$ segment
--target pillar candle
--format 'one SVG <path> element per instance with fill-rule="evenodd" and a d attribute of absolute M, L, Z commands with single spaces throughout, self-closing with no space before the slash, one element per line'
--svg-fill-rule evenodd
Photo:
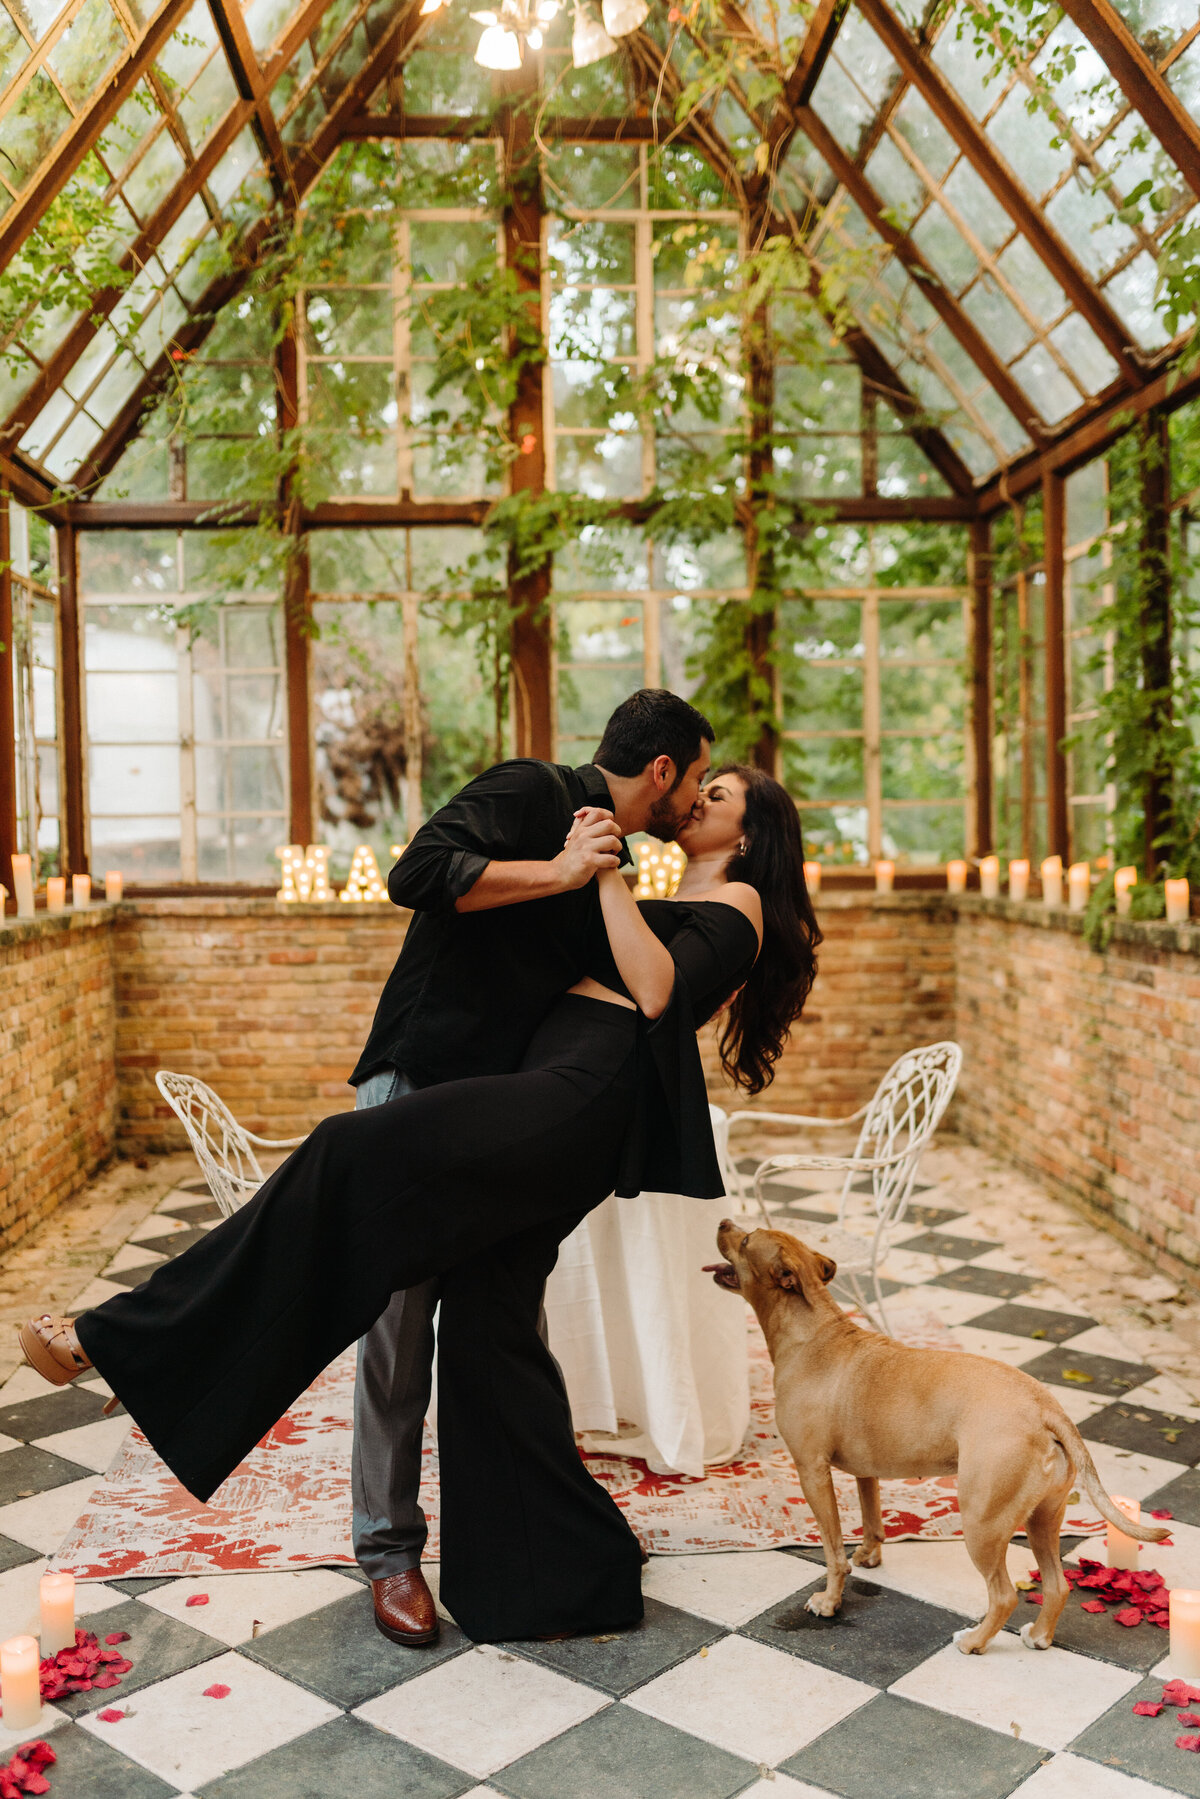
<path fill-rule="evenodd" d="M 5 914 L 7 898 L 9 897 L 9 892 L 7 887 L 0 883 L 0 922 L 2 922 Z"/>
<path fill-rule="evenodd" d="M 108 903 L 120 903 L 123 898 L 123 872 L 115 870 L 110 870 L 105 873 L 105 898 Z"/>
<path fill-rule="evenodd" d="M 35 912 L 34 890 L 32 874 L 31 858 L 30 854 L 12 854 L 13 880 L 17 903 L 17 912 L 19 917 L 33 917 Z"/>
<path fill-rule="evenodd" d="M 1131 891 L 1137 880 L 1137 869 L 1133 864 L 1116 869 L 1114 879 L 1117 914 L 1128 915 L 1131 909 L 1132 897 Z"/>
<path fill-rule="evenodd" d="M 1169 923 L 1184 923 L 1188 920 L 1190 908 L 1189 884 L 1186 878 L 1165 880 L 1165 893 L 1166 918 Z"/>
<path fill-rule="evenodd" d="M 1072 911 L 1081 911 L 1086 909 L 1090 892 L 1091 871 L 1088 862 L 1078 862 L 1071 865 L 1068 871 L 1069 906 Z"/>
<path fill-rule="evenodd" d="M 952 860 L 946 864 L 947 890 L 952 893 L 961 893 L 965 891 L 967 879 L 967 863 L 962 860 Z"/>
<path fill-rule="evenodd" d="M 1187 1679 L 1200 1678 L 1200 1591 L 1181 1589 L 1174 1589 L 1169 1594 L 1169 1669 L 1172 1674 Z"/>
<path fill-rule="evenodd" d="M 89 906 L 91 901 L 91 879 L 88 873 L 72 875 L 72 905 L 77 908 Z"/>
<path fill-rule="evenodd" d="M 1062 861 L 1060 856 L 1054 856 L 1044 860 L 1041 865 L 1041 875 L 1044 905 L 1057 906 L 1062 905 Z"/>
<path fill-rule="evenodd" d="M 38 1728 L 41 1717 L 38 1641 L 33 1636 L 21 1635 L 0 1644 L 0 1702 L 3 1708 L 3 1725 L 6 1731 L 26 1732 Z"/>
<path fill-rule="evenodd" d="M 1139 1564 L 1139 1542 L 1111 1523 L 1107 1525 L 1107 1565 L 1117 1569 L 1136 1569 Z M 1140 1502 L 1135 1499 L 1113 1496 L 1112 1503 L 1116 1509 L 1133 1522 L 1140 1521 Z"/>
<path fill-rule="evenodd" d="M 49 877 L 47 881 L 47 909 L 52 912 L 60 912 L 66 910 L 66 886 L 65 877 Z"/>
<path fill-rule="evenodd" d="M 810 896 L 819 894 L 821 890 L 821 882 L 822 866 L 819 861 L 804 861 L 803 868 L 805 882 Z"/>
<path fill-rule="evenodd" d="M 1018 859 L 1010 862 L 1008 871 L 1009 879 L 1009 898 L 1015 902 L 1026 902 L 1030 872 L 1030 862 L 1026 859 Z"/>
<path fill-rule="evenodd" d="M 894 886 L 895 863 L 891 860 L 877 860 L 875 864 L 876 893 L 892 893 Z"/>
<path fill-rule="evenodd" d="M 41 1577 L 39 1585 L 41 1655 L 43 1659 L 57 1655 L 62 1649 L 75 1647 L 75 1578 L 70 1572 L 48 1568 Z"/>
<path fill-rule="evenodd" d="M 982 896 L 986 898 L 995 898 L 999 897 L 1000 869 L 999 856 L 993 855 L 983 858 L 980 862 L 980 888 Z"/>

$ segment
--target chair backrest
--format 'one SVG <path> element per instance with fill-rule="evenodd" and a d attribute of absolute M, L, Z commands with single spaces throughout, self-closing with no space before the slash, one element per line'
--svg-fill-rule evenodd
<path fill-rule="evenodd" d="M 726 1198 L 736 1199 L 741 1196 L 740 1179 L 732 1158 L 729 1145 L 730 1123 L 727 1113 L 720 1107 L 710 1103 L 709 1110 L 718 1162 L 724 1184 Z"/>
<path fill-rule="evenodd" d="M 839 1218 L 844 1221 L 847 1205 L 859 1179 L 870 1179 L 872 1207 L 881 1226 L 898 1224 L 908 1201 L 921 1155 L 930 1142 L 952 1096 L 961 1070 L 962 1052 L 958 1044 L 949 1040 L 905 1052 L 895 1061 L 878 1086 L 863 1121 L 855 1151 L 855 1158 L 879 1158 L 896 1155 L 899 1159 L 886 1168 L 872 1171 L 869 1177 L 845 1176 L 839 1206 Z"/>
<path fill-rule="evenodd" d="M 217 1094 L 200 1079 L 161 1069 L 154 1078 L 159 1091 L 180 1119 L 212 1195 L 224 1217 L 232 1216 L 259 1188 L 266 1178 L 245 1132 Z"/>

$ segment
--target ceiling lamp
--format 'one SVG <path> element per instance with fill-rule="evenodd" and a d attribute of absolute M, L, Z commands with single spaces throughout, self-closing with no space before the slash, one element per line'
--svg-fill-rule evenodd
<path fill-rule="evenodd" d="M 575 8 L 572 44 L 572 57 L 574 68 L 580 69 L 590 65 L 612 54 L 617 48 L 616 43 L 601 23 L 585 12 L 578 1 Z M 626 5 L 639 5 L 641 0 L 623 0 Z"/>
<path fill-rule="evenodd" d="M 647 0 L 602 0 L 602 15 L 604 28 L 613 40 L 630 34 L 641 26 L 647 17 L 649 10 Z"/>
<path fill-rule="evenodd" d="M 522 65 L 526 43 L 534 51 L 542 49 L 543 29 L 556 17 L 561 0 L 503 0 L 498 11 L 472 13 L 470 17 L 484 26 L 475 54 L 475 61 L 487 69 L 502 71 L 514 70 Z M 435 9 L 446 0 L 423 0 L 424 5 Z"/>

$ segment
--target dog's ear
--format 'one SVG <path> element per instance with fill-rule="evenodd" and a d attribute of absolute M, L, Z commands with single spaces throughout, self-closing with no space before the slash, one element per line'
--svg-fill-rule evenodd
<path fill-rule="evenodd" d="M 772 1279 L 775 1285 L 784 1290 L 798 1292 L 802 1291 L 802 1282 L 798 1271 L 781 1257 L 775 1261 L 770 1271 Z"/>
<path fill-rule="evenodd" d="M 818 1256 L 822 1282 L 827 1285 L 834 1279 L 837 1273 L 837 1263 L 827 1256 Z"/>

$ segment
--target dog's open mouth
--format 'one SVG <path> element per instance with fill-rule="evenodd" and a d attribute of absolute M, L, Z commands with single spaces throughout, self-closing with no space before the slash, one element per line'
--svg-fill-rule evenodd
<path fill-rule="evenodd" d="M 714 1283 L 731 1291 L 740 1291 L 740 1286 L 737 1275 L 733 1267 L 728 1263 L 705 1265 L 703 1271 L 713 1273 Z"/>

